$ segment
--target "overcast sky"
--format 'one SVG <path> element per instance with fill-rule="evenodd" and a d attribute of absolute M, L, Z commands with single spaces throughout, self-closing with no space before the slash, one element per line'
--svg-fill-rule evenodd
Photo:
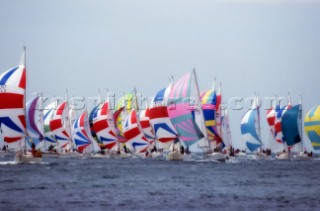
<path fill-rule="evenodd" d="M 27 67 L 28 75 L 27 91 L 29 100 L 32 92 L 42 92 L 46 97 L 65 96 L 65 89 L 69 90 L 70 95 L 91 97 L 96 95 L 99 88 L 104 95 L 106 87 L 118 96 L 136 86 L 138 92 L 149 98 L 168 84 L 168 78 L 172 75 L 176 79 L 196 67 L 200 90 L 210 89 L 214 77 L 223 84 L 223 101 L 227 102 L 232 97 L 248 97 L 258 92 L 260 97 L 285 96 L 290 92 L 293 103 L 298 103 L 302 94 L 304 114 L 315 105 L 320 104 L 320 1 L 304 0 L 270 0 L 163 0 L 45 0 L 13 0 L 0 2 L 0 68 L 2 72 L 18 64 L 21 56 L 23 44 L 27 46 Z M 240 141 L 240 120 L 246 110 L 229 111 L 233 140 Z M 262 110 L 262 139 L 267 140 L 269 131 Z"/>

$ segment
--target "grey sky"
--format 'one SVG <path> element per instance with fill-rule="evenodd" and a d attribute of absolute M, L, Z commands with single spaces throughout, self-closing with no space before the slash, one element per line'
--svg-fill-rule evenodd
<path fill-rule="evenodd" d="M 0 2 L 0 68 L 2 72 L 18 64 L 22 51 L 22 46 L 27 45 L 28 99 L 33 91 L 43 92 L 45 96 L 64 96 L 67 87 L 71 96 L 96 96 L 98 87 L 102 90 L 107 88 L 118 96 L 136 86 L 138 91 L 147 97 L 152 96 L 160 89 L 167 85 L 169 76 L 173 75 L 176 80 L 187 72 L 196 69 L 201 90 L 210 89 L 214 76 L 223 83 L 223 99 L 227 102 L 230 97 L 248 97 L 258 92 L 261 97 L 278 95 L 285 96 L 290 91 L 293 103 L 299 103 L 299 96 L 303 95 L 304 114 L 313 106 L 320 103 L 319 85 L 320 49 L 320 1 L 285 0 L 279 1 L 237 0 L 147 0 L 143 1 L 133 0 L 124 1 L 118 0 L 59 0 L 35 1 L 14 0 Z M 240 120 L 245 111 L 230 111 L 230 117 L 233 139 L 240 139 Z M 269 137 L 263 111 L 262 119 L 263 139 Z"/>

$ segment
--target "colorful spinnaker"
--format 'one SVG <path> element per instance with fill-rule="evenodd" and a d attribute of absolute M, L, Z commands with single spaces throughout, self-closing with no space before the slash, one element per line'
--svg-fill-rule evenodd
<path fill-rule="evenodd" d="M 293 106 L 284 113 L 282 117 L 281 124 L 283 136 L 283 139 L 288 147 L 290 147 L 296 144 L 301 142 L 300 132 L 300 127 L 299 123 L 301 123 L 301 104 Z"/>
<path fill-rule="evenodd" d="M 50 129 L 50 121 L 55 110 L 57 106 L 57 101 L 55 100 L 48 105 L 47 105 L 43 111 L 43 115 L 44 133 L 44 141 L 47 142 L 43 145 L 50 147 L 48 146 L 54 146 L 56 145 L 56 141 L 55 138 Z"/>
<path fill-rule="evenodd" d="M 144 135 L 151 145 L 155 140 L 155 138 L 153 130 L 150 123 L 150 109 L 148 107 L 145 109 L 140 111 L 138 115 L 142 130 L 144 134 Z"/>
<path fill-rule="evenodd" d="M 65 150 L 69 150 L 71 149 L 70 124 L 68 116 L 67 105 L 67 101 L 64 101 L 64 102 L 60 104 L 54 112 L 50 121 L 50 129 L 52 133 L 55 137 L 57 144 L 58 150 L 62 151 Z"/>
<path fill-rule="evenodd" d="M 320 106 L 318 105 L 309 110 L 305 117 L 304 122 L 304 127 L 306 135 L 307 135 L 311 142 L 312 146 L 314 149 L 315 150 L 320 150 Z"/>
<path fill-rule="evenodd" d="M 195 115 L 196 110 L 195 105 L 193 100 L 199 101 L 196 99 L 191 99 L 191 88 L 193 72 L 188 73 L 181 78 L 173 84 L 169 97 L 168 102 L 168 108 L 167 108 L 170 119 L 177 131 L 178 131 L 179 137 L 184 143 L 188 147 L 199 141 L 201 139 L 205 137 L 199 126 L 197 125 Z M 199 95 L 196 97 L 199 98 Z"/>
<path fill-rule="evenodd" d="M 247 149 L 250 151 L 254 151 L 258 149 L 262 144 L 260 134 L 259 112 L 260 107 L 258 103 L 258 99 L 256 98 L 255 97 L 252 106 L 252 108 L 248 111 L 246 112 L 241 121 L 241 133 L 244 140 L 246 144 Z"/>
<path fill-rule="evenodd" d="M 281 119 L 283 111 L 281 110 L 279 105 L 276 105 L 267 110 L 266 115 L 267 122 L 270 128 L 270 137 L 268 145 L 272 152 L 277 153 L 283 151 L 284 147 L 284 145 L 282 139 Z"/>
<path fill-rule="evenodd" d="M 102 103 L 100 102 L 99 104 L 95 105 L 92 109 L 89 114 L 89 122 L 91 135 L 92 135 L 94 139 L 100 143 L 101 143 L 100 139 L 98 138 L 96 133 L 93 127 L 93 122 L 94 116 L 97 110 L 98 110 Z"/>
<path fill-rule="evenodd" d="M 127 145 L 130 149 L 132 151 L 135 153 L 143 153 L 147 150 L 149 146 L 149 142 L 148 141 L 144 135 L 139 121 L 135 109 L 132 109 L 128 116 L 127 117 L 124 124 L 124 135 L 126 139 L 127 143 Z"/>
<path fill-rule="evenodd" d="M 85 110 L 76 120 L 73 125 L 72 135 L 74 143 L 75 143 L 77 151 L 80 153 L 84 153 L 99 152 L 100 150 L 99 146 L 98 146 L 96 141 L 93 138 L 90 132 L 88 117 L 87 113 Z"/>
<path fill-rule="evenodd" d="M 25 114 L 25 102 L 26 80 L 25 53 L 25 51 L 19 66 L 13 68 L 8 70 L 0 75 L 0 123 L 3 137 L 9 149 L 21 150 L 25 145 L 25 139 L 27 135 L 26 127 Z"/>
<path fill-rule="evenodd" d="M 152 125 L 154 133 L 158 141 L 162 143 L 166 143 L 170 144 L 173 141 L 178 138 L 178 133 L 171 122 L 167 109 L 167 100 L 171 90 L 171 85 L 168 86 L 168 87 L 161 90 L 155 95 L 150 105 L 149 111 L 150 123 Z"/>
<path fill-rule="evenodd" d="M 40 98 L 37 96 L 30 100 L 26 105 L 26 120 L 27 126 L 28 138 L 27 142 L 31 148 L 32 144 L 34 144 L 36 149 L 43 149 L 44 145 L 44 134 L 43 125 L 42 108 L 40 108 L 41 102 L 40 103 Z"/>
<path fill-rule="evenodd" d="M 209 90 L 201 93 L 201 103 L 204 116 L 206 129 L 208 134 L 208 140 L 211 142 L 216 142 L 213 144 L 217 145 L 221 143 L 222 141 L 221 134 L 219 134 L 218 129 L 221 130 L 221 127 L 218 128 L 217 121 L 218 121 L 220 125 L 221 121 L 222 120 L 217 120 L 221 118 L 220 112 L 216 109 L 221 107 L 217 105 L 217 94 L 215 90 Z M 219 113 L 219 115 L 216 114 Z"/>
<path fill-rule="evenodd" d="M 92 125 L 93 123 L 93 129 L 99 140 L 100 141 L 104 144 L 107 149 L 116 151 L 117 149 L 118 151 L 118 141 L 115 123 L 114 122 L 112 111 L 109 107 L 109 102 L 107 101 L 103 103 L 96 109 L 96 110 L 93 116 Z"/>
<path fill-rule="evenodd" d="M 125 142 L 125 139 L 123 133 L 123 125 L 126 118 L 133 108 L 137 110 L 138 110 L 137 101 L 135 93 L 135 92 L 136 91 L 125 94 L 122 98 L 121 97 L 118 101 L 115 108 L 115 119 L 117 130 L 117 135 L 119 139 L 120 142 Z M 118 111 L 122 110 L 121 111 L 121 112 Z"/>
<path fill-rule="evenodd" d="M 276 114 L 275 123 L 275 136 L 276 142 L 281 143 L 284 145 L 285 145 L 285 143 L 283 139 L 282 124 L 282 118 L 285 112 L 292 107 L 291 103 L 289 101 L 289 104 L 285 106 L 281 107 L 279 106 L 281 105 L 276 105 L 275 110 Z"/>

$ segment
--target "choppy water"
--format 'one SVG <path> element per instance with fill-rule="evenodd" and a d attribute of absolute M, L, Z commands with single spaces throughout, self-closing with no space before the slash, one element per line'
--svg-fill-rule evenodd
<path fill-rule="evenodd" d="M 179 162 L 133 159 L 70 159 L 48 158 L 41 164 L 12 165 L 7 162 L 1 162 L 0 169 L 0 210 L 268 210 L 320 210 L 320 160 L 306 161 L 253 161 L 247 160 L 225 163 L 201 162 Z"/>

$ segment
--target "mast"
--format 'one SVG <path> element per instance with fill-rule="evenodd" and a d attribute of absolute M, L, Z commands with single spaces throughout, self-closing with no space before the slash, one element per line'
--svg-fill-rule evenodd
<path fill-rule="evenodd" d="M 195 69 L 193 69 L 193 73 L 194 77 L 197 97 L 199 99 L 197 99 L 200 105 L 200 109 L 201 125 L 204 130 L 204 138 L 205 138 L 208 145 L 208 148 L 210 148 L 210 144 L 208 138 L 208 133 L 207 129 L 205 125 L 205 121 L 204 114 L 202 108 L 200 94 L 199 85 L 198 87 L 198 82 Z"/>
<path fill-rule="evenodd" d="M 230 128 L 229 119 L 228 113 L 226 107 L 224 110 L 224 116 L 225 114 L 224 118 L 226 126 L 228 142 L 229 146 L 232 146 L 232 140 Z"/>
<path fill-rule="evenodd" d="M 138 103 L 136 88 L 134 85 L 134 99 L 135 97 L 134 101 L 136 105 L 136 107 L 135 107 L 137 111 L 136 110 L 137 114 L 139 110 Z"/>
<path fill-rule="evenodd" d="M 222 97 L 221 90 L 222 84 L 220 81 L 219 88 L 219 92 L 218 92 L 220 96 L 220 100 L 219 111 L 219 118 L 218 116 L 219 120 L 219 125 L 220 123 L 219 132 L 220 137 L 222 140 L 222 117 L 221 119 L 222 113 L 222 107 L 221 109 L 222 105 Z"/>
<path fill-rule="evenodd" d="M 70 138 L 69 143 L 70 144 L 71 144 L 72 151 L 73 149 L 74 151 L 75 147 L 73 143 L 72 136 L 72 128 L 70 127 L 74 127 L 71 124 L 70 111 L 69 100 L 68 89 L 66 89 L 66 100 L 67 110 L 65 120 L 66 118 L 65 124 L 69 124 L 65 126 L 69 127 L 69 131 L 68 131 L 70 135 L 69 140 Z"/>
<path fill-rule="evenodd" d="M 99 104 L 103 103 L 102 102 L 102 97 L 100 89 L 98 89 L 99 97 Z"/>
<path fill-rule="evenodd" d="M 45 151 L 47 150 L 45 136 L 44 127 L 43 112 L 44 108 L 43 110 L 43 93 L 40 93 L 39 113 L 39 117 L 42 123 L 41 126 L 41 130 L 43 137 L 42 136 L 43 140 L 42 140 L 44 143 L 44 147 Z"/>
<path fill-rule="evenodd" d="M 285 109 L 282 114 L 282 115 L 283 116 L 285 112 L 289 109 L 291 109 L 288 107 L 291 107 L 291 101 L 290 92 L 288 92 L 288 97 L 287 95 L 288 100 L 288 104 L 285 108 Z M 287 147 L 289 153 L 290 151 L 290 149 L 287 145 L 285 141 L 283 141 L 284 143 L 285 150 Z M 281 116 L 281 121 L 282 123 L 282 118 Z"/>
<path fill-rule="evenodd" d="M 288 92 L 288 105 L 291 105 L 291 99 L 290 92 Z"/>
<path fill-rule="evenodd" d="M 258 135 L 260 139 L 261 145 L 261 149 L 263 144 L 262 142 L 261 137 L 261 132 L 260 117 L 260 108 L 259 99 L 259 95 L 258 93 L 255 99 L 256 101 L 257 117 L 258 131 Z"/>
<path fill-rule="evenodd" d="M 211 90 L 216 90 L 216 77 L 214 77 L 214 79 L 213 83 L 211 87 Z"/>
<path fill-rule="evenodd" d="M 23 53 L 22 57 L 20 61 L 20 66 L 23 65 L 26 71 L 27 67 L 26 66 L 26 46 L 23 46 Z M 24 116 L 26 119 L 26 89 L 24 89 L 24 97 L 23 101 L 24 111 Z M 25 130 L 25 136 L 24 140 L 25 150 L 24 148 L 26 154 L 27 151 L 27 142 L 28 132 L 26 128 Z M 21 141 L 20 143 L 20 151 L 21 149 Z"/>
<path fill-rule="evenodd" d="M 302 105 L 302 95 L 300 95 L 300 101 L 299 114 L 298 116 L 300 124 L 299 127 L 300 125 L 300 134 L 301 138 L 300 136 L 301 142 L 301 150 L 304 151 L 303 136 L 303 129 L 302 114 L 303 111 L 302 108 L 303 110 Z"/>

